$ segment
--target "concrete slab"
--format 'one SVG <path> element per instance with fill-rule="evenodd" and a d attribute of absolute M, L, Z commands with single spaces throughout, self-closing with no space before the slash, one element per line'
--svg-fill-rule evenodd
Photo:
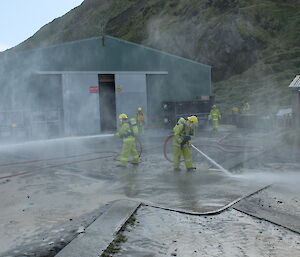
<path fill-rule="evenodd" d="M 136 201 L 151 203 L 157 206 L 193 213 L 200 213 L 218 210 L 235 200 L 247 195 L 271 183 L 260 180 L 255 177 L 248 178 L 243 175 L 239 176 L 229 176 L 219 171 L 210 171 L 202 158 L 193 153 L 194 164 L 198 169 L 194 172 L 186 172 L 183 162 L 181 172 L 173 172 L 172 163 L 165 160 L 163 154 L 163 143 L 166 135 L 154 135 L 142 138 L 143 150 L 141 163 L 137 168 L 129 163 L 126 169 L 115 167 L 118 162 L 115 157 L 121 149 L 121 139 L 106 137 L 89 137 L 57 140 L 27 144 L 11 147 L 0 148 L 0 176 L 14 175 L 25 170 L 33 172 L 27 174 L 0 180 L 0 256 L 16 256 L 16 251 L 21 254 L 26 252 L 28 256 L 36 256 L 37 248 L 55 251 L 71 241 L 76 235 L 79 227 L 89 225 L 93 219 L 82 219 L 83 215 L 98 217 L 111 202 L 121 199 L 132 199 Z M 216 151 L 208 154 L 221 163 L 228 158 L 230 154 L 219 153 L 215 149 L 210 148 Z"/>
<path fill-rule="evenodd" d="M 106 212 L 97 219 L 86 229 L 84 233 L 78 235 L 77 237 L 55 256 L 58 257 L 84 257 L 82 256 L 94 257 L 92 256 L 98 257 L 109 245 L 114 239 L 115 235 L 121 228 L 132 214 L 136 211 L 140 204 L 139 202 L 127 200 L 119 200 L 114 203 Z"/>
<path fill-rule="evenodd" d="M 233 209 L 230 209 L 218 215 L 210 216 L 194 216 L 141 206 L 135 215 L 136 223 L 128 227 L 122 234 L 127 240 L 116 246 L 120 249 L 118 253 L 112 255 L 116 257 L 166 256 L 195 257 L 203 256 L 216 257 L 265 257 L 269 256 L 276 257 L 289 256 L 293 257 L 300 256 L 300 235 L 292 232 L 284 228 L 257 219 Z"/>
<path fill-rule="evenodd" d="M 256 217 L 264 220 L 271 221 L 272 223 L 280 225 L 291 230 L 300 234 L 300 191 L 299 187 L 287 186 L 276 184 L 258 193 L 246 198 L 234 205 L 234 209 L 242 212 Z"/>

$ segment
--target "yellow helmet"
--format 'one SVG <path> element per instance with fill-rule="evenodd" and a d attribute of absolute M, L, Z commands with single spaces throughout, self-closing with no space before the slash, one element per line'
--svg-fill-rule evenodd
<path fill-rule="evenodd" d="M 123 113 L 119 115 L 119 119 L 128 119 L 128 116 L 125 114 Z"/>
<path fill-rule="evenodd" d="M 198 118 L 197 117 L 193 115 L 193 116 L 188 117 L 188 120 L 194 123 L 194 124 L 198 124 Z"/>
<path fill-rule="evenodd" d="M 140 107 L 137 108 L 138 111 L 142 111 L 142 108 Z"/>

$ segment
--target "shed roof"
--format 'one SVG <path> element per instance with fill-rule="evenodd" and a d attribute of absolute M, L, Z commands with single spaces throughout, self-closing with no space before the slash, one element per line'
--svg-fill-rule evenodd
<path fill-rule="evenodd" d="M 297 75 L 294 79 L 289 86 L 291 88 L 300 88 L 300 75 Z"/>

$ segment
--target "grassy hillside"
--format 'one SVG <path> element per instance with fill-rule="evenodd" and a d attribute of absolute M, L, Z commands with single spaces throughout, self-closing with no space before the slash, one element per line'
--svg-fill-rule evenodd
<path fill-rule="evenodd" d="M 14 49 L 17 50 L 40 47 L 63 42 L 76 40 L 100 35 L 103 31 L 107 34 L 145 45 L 214 66 L 213 67 L 213 79 L 217 102 L 221 105 L 223 112 L 229 111 L 231 107 L 247 100 L 254 106 L 253 111 L 268 112 L 283 106 L 289 105 L 291 95 L 287 87 L 297 73 L 299 75 L 300 61 L 300 0 L 85 0 L 82 4 L 65 15 L 44 26 L 32 37 L 25 41 Z"/>

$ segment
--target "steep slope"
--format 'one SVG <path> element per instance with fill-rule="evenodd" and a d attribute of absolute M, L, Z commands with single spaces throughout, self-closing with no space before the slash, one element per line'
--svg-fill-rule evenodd
<path fill-rule="evenodd" d="M 300 63 L 300 0 L 154 0 L 85 0 L 80 6 L 43 27 L 33 36 L 15 48 L 17 50 L 40 47 L 63 42 L 81 39 L 100 35 L 103 31 L 107 34 L 118 37 L 211 65 L 213 66 L 213 80 L 215 84 L 216 100 L 222 105 L 223 109 L 229 110 L 231 106 L 247 101 L 260 108 L 272 110 L 278 106 L 289 105 L 290 95 L 287 85 L 299 71 Z"/>

